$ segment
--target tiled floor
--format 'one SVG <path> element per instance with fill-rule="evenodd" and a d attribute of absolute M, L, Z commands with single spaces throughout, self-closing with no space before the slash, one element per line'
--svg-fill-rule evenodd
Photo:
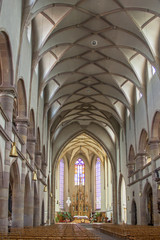
<path fill-rule="evenodd" d="M 84 227 L 88 230 L 93 232 L 94 233 L 98 236 L 100 236 L 101 240 L 125 240 L 121 238 L 116 238 L 110 235 L 105 234 L 98 230 L 92 227 L 92 224 L 83 224 L 83 228 Z"/>

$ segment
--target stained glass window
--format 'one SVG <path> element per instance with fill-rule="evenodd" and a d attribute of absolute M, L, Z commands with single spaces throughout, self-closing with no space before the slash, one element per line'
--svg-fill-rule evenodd
<path fill-rule="evenodd" d="M 75 177 L 74 175 L 75 181 L 75 185 L 80 185 L 80 184 L 84 185 L 85 181 L 85 179 L 84 166 L 85 166 L 83 161 L 82 159 L 78 159 L 75 163 Z"/>
<path fill-rule="evenodd" d="M 96 165 L 96 209 L 101 209 L 101 163 L 100 158 L 97 158 Z"/>
<path fill-rule="evenodd" d="M 60 161 L 60 165 L 59 170 L 60 170 L 59 174 L 60 178 L 59 180 L 60 186 L 59 191 L 60 189 L 59 194 L 59 205 L 62 210 L 64 207 L 64 161 L 62 158 Z"/>

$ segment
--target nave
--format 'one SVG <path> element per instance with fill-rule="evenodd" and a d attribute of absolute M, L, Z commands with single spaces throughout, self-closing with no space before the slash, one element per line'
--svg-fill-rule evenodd
<path fill-rule="evenodd" d="M 49 232 L 51 238 L 66 238 L 64 229 L 54 237 L 54 233 L 60 227 L 65 228 L 64 223 L 79 220 L 86 219 L 95 223 L 111 223 L 111 225 L 94 225 L 100 227 L 98 231 L 108 233 L 115 232 L 123 238 L 127 236 L 130 240 L 147 238 L 156 240 L 159 236 L 160 216 L 160 65 L 160 0 L 154 0 L 48 0 L 0 0 L 0 232 L 8 233 L 9 223 L 14 229 L 11 235 L 12 239 L 22 238 L 27 234 L 31 234 L 29 239 L 35 239 L 34 234 L 42 231 Z M 66 228 L 74 228 L 78 229 L 78 225 L 68 224 Z M 36 237 L 42 239 L 41 234 Z"/>
<path fill-rule="evenodd" d="M 156 227 L 150 226 L 151 227 L 143 226 L 138 226 L 128 225 L 124 224 L 120 225 L 109 223 L 111 224 L 99 223 L 89 224 L 84 223 L 80 224 L 70 223 L 58 223 L 60 224 L 55 224 L 48 226 L 29 227 L 21 228 L 11 228 L 7 234 L 0 232 L 0 239 L 21 240 L 43 240 L 47 239 L 54 240 L 119 240 L 117 239 L 125 240 L 123 239 L 130 240 L 160 240 L 160 227 Z"/>

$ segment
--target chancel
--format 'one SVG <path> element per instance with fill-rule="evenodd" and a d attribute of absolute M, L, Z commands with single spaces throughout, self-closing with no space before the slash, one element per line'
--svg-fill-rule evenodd
<path fill-rule="evenodd" d="M 127 236 L 131 239 L 159 239 L 160 213 L 160 0 L 154 0 L 52 0 L 0 0 L 0 238 L 9 239 L 43 239 L 50 238 L 57 239 L 100 239 L 99 232 L 117 235 L 123 239 Z"/>

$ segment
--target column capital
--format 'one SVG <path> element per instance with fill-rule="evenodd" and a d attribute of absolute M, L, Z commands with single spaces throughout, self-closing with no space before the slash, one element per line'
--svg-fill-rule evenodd
<path fill-rule="evenodd" d="M 15 88 L 16 87 L 11 86 L 9 87 L 5 87 L 1 86 L 0 89 L 0 96 L 6 96 L 7 95 L 14 98 L 15 97 L 17 97 L 17 92 Z"/>
<path fill-rule="evenodd" d="M 155 144 L 159 144 L 160 143 L 160 139 L 156 138 L 150 138 L 148 142 L 149 145 Z"/>
<path fill-rule="evenodd" d="M 18 117 L 15 119 L 15 123 L 21 124 L 25 124 L 25 125 L 29 126 L 29 122 L 27 117 L 22 118 Z"/>
<path fill-rule="evenodd" d="M 34 137 L 29 137 L 28 139 L 27 137 L 27 142 L 34 143 L 36 143 L 36 138 Z"/>
<path fill-rule="evenodd" d="M 136 160 L 137 158 L 142 157 L 148 156 L 149 155 L 145 152 L 141 152 L 136 154 L 134 159 Z"/>
<path fill-rule="evenodd" d="M 42 156 L 42 152 L 35 152 L 35 155 L 41 157 Z"/>

